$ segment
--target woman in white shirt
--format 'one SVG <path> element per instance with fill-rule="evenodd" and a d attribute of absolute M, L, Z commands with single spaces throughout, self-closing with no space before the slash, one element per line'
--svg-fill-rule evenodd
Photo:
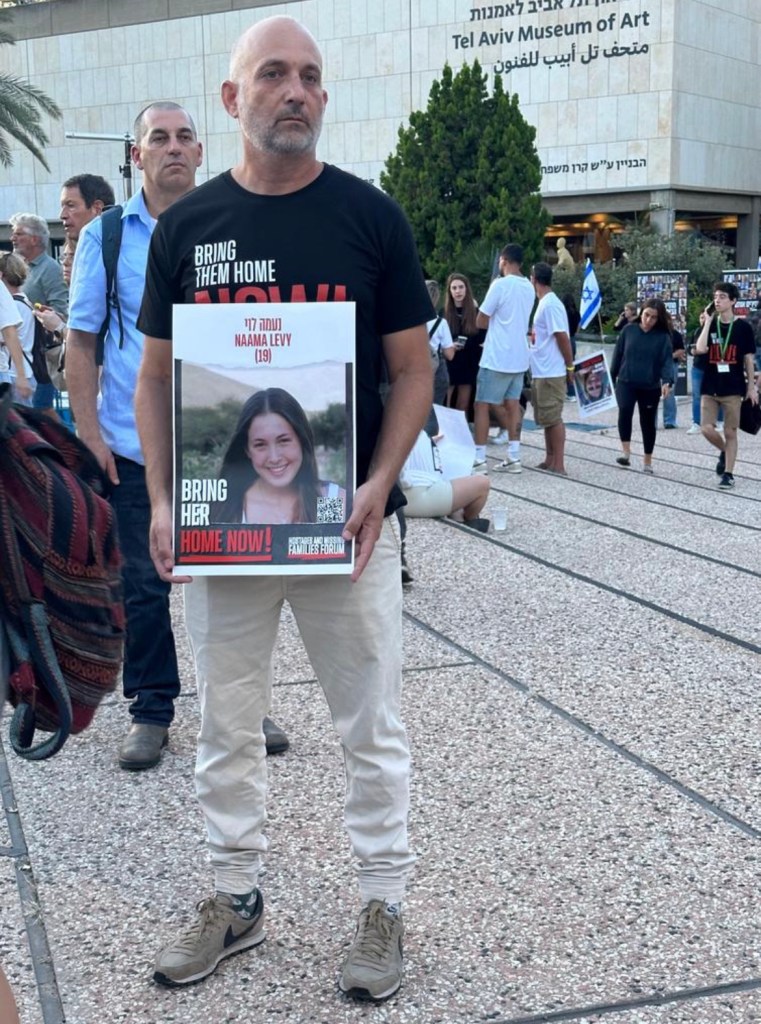
<path fill-rule="evenodd" d="M 407 499 L 405 514 L 410 517 L 437 518 L 448 516 L 484 533 L 488 531 L 490 520 L 479 517 L 488 497 L 490 486 L 488 476 L 481 474 L 448 480 L 444 478 L 440 454 L 434 439 L 422 430 L 403 467 L 400 476 L 400 485 Z"/>
<path fill-rule="evenodd" d="M 21 288 L 28 274 L 28 267 L 22 258 L 13 253 L 7 252 L 0 254 L 0 278 L 4 286 L 0 290 L 0 332 L 2 336 L 0 347 L 0 380 L 13 384 L 14 400 L 21 404 L 30 405 L 35 386 L 35 382 L 31 369 L 35 319 L 31 307 L 25 297 L 18 301 L 13 296 L 22 294 Z"/>

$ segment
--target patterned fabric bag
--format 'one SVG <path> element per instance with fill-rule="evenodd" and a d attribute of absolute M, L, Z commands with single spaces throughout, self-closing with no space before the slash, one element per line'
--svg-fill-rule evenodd
<path fill-rule="evenodd" d="M 82 731 L 90 724 L 101 700 L 115 689 L 121 667 L 124 626 L 119 550 L 114 513 L 105 496 L 109 484 L 91 452 L 65 426 L 42 413 L 11 404 L 11 386 L 0 384 L 0 618 L 6 631 L 10 653 L 9 699 L 16 709 L 11 720 L 10 739 L 16 753 L 29 760 L 41 760 L 58 752 L 70 734 Z M 35 730 L 53 733 L 33 747 Z"/>

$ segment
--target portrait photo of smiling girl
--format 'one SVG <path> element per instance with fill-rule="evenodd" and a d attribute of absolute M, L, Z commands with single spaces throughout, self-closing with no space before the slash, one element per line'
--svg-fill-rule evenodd
<path fill-rule="evenodd" d="M 254 393 L 244 404 L 232 437 L 223 456 L 218 479 L 227 481 L 227 497 L 212 507 L 212 522 L 269 525 L 344 521 L 346 491 L 336 483 L 319 478 L 312 427 L 301 405 L 290 393 L 281 388 L 271 387 Z"/>

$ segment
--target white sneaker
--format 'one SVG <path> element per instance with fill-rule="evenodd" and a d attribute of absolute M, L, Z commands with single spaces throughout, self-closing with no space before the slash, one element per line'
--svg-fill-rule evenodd
<path fill-rule="evenodd" d="M 508 458 L 496 465 L 493 471 L 500 473 L 504 472 L 509 473 L 518 474 L 522 472 L 521 460 L 512 460 Z"/>
<path fill-rule="evenodd" d="M 505 431 L 501 431 L 492 439 L 492 443 L 496 445 L 506 445 L 509 441 L 509 434 Z"/>
<path fill-rule="evenodd" d="M 693 423 L 687 431 L 686 433 L 689 435 L 694 435 L 701 434 L 701 428 L 699 424 Z"/>
<path fill-rule="evenodd" d="M 485 457 L 481 458 L 476 456 L 473 463 L 473 469 L 476 470 L 484 468 L 487 464 L 487 461 Z"/>

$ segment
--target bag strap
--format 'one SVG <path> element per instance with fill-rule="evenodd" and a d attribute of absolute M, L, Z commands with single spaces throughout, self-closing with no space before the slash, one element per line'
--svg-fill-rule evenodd
<path fill-rule="evenodd" d="M 123 348 L 124 338 L 124 327 L 121 307 L 118 294 L 117 267 L 120 250 L 123 224 L 122 219 L 123 208 L 120 204 L 103 211 L 101 218 L 102 240 L 102 257 L 106 278 L 106 314 L 98 335 L 96 346 L 96 362 L 99 366 L 103 364 L 105 340 L 109 328 L 111 307 L 116 310 L 119 329 L 119 348 Z"/>
<path fill-rule="evenodd" d="M 7 606 L 3 618 L 11 650 L 17 659 L 30 661 L 37 681 L 55 705 L 60 724 L 55 732 L 36 746 L 32 746 L 36 717 L 33 705 L 23 702 L 16 707 L 11 721 L 9 734 L 14 752 L 28 760 L 40 760 L 48 758 L 62 748 L 71 732 L 73 716 L 70 696 L 55 653 L 49 628 L 47 611 L 43 603 L 35 600 L 30 592 L 14 529 L 11 528 L 11 516 L 6 489 L 0 486 L 0 560 L 7 586 L 11 587 L 16 595 L 24 630 L 23 637 L 13 628 Z M 12 409 L 12 391 L 9 385 L 2 385 L 0 392 L 0 444 L 7 444 L 12 432 L 8 419 Z M 0 587 L 0 610 L 5 604 L 5 594 Z"/>
<path fill-rule="evenodd" d="M 443 316 L 439 315 L 434 322 L 433 326 L 429 329 L 428 336 L 430 340 L 436 332 L 443 319 Z"/>

